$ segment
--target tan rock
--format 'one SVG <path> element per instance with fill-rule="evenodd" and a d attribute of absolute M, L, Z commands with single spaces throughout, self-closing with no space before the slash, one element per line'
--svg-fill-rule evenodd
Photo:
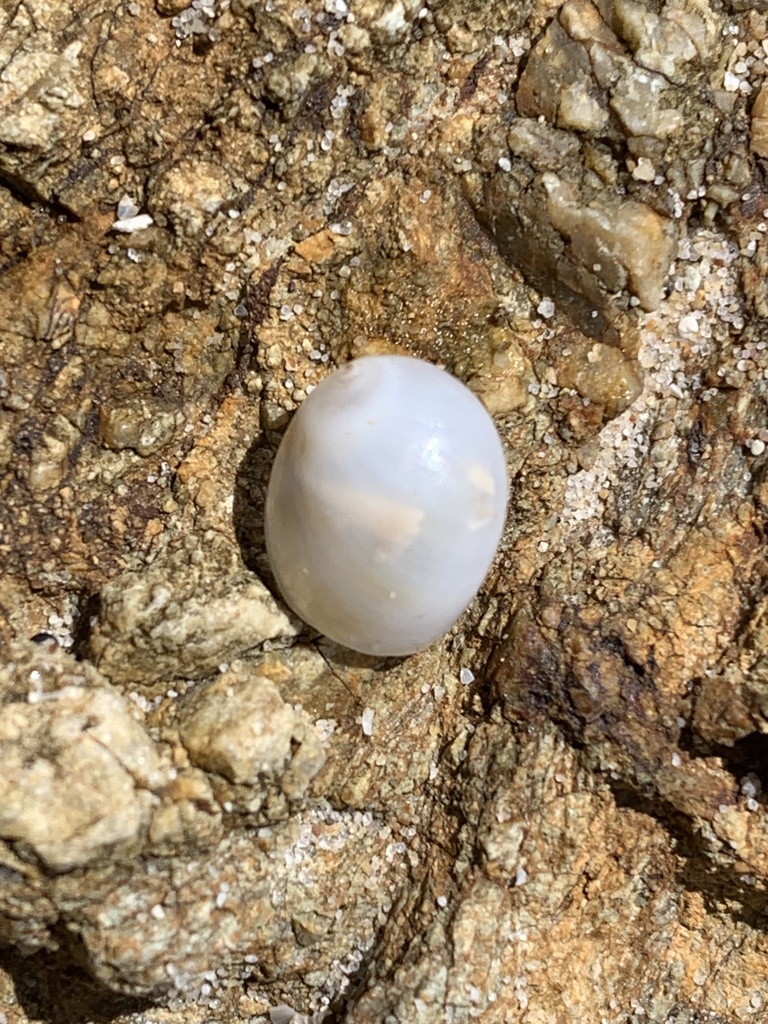
<path fill-rule="evenodd" d="M 235 553 L 218 540 L 214 544 L 224 556 L 224 563 L 192 555 L 195 543 L 143 573 L 129 573 L 103 588 L 99 614 L 89 642 L 93 662 L 112 680 L 126 683 L 208 675 L 224 663 L 274 637 L 294 635 L 294 628 L 264 586 L 248 572 L 237 570 Z"/>
<path fill-rule="evenodd" d="M 551 172 L 542 178 L 548 201 L 548 211 L 553 227 L 567 238 L 576 261 L 584 274 L 594 273 L 611 292 L 627 288 L 638 298 L 645 309 L 654 309 L 660 301 L 674 253 L 675 237 L 672 223 L 661 218 L 649 208 L 633 201 L 584 204 L 576 191 Z"/>
<path fill-rule="evenodd" d="M 36 689 L 45 685 L 40 669 L 32 669 L 32 687 L 26 701 L 11 701 L 0 707 L 0 746 L 4 752 L 0 766 L 0 837 L 23 859 L 32 859 L 51 872 L 65 872 L 113 858 L 124 858 L 140 848 L 144 840 L 154 802 L 153 790 L 158 790 L 168 778 L 152 740 L 132 715 L 124 699 L 106 687 L 91 689 L 66 684 L 57 689 Z"/>
<path fill-rule="evenodd" d="M 302 716 L 282 700 L 278 688 L 265 676 L 249 676 L 228 671 L 206 688 L 181 723 L 181 737 L 193 763 L 234 783 L 256 783 L 264 777 L 282 778 L 294 756 L 308 762 L 306 785 L 322 766 L 323 754 L 319 739 L 308 730 Z"/>
<path fill-rule="evenodd" d="M 611 417 L 627 408 L 639 395 L 642 389 L 642 380 L 635 361 L 627 358 L 619 349 L 595 342 L 585 356 L 581 350 L 564 358 L 558 369 L 558 382 L 561 386 L 574 389 L 591 402 L 603 406 Z"/>
<path fill-rule="evenodd" d="M 768 82 L 761 87 L 761 88 L 753 104 L 751 114 L 751 132 L 750 145 L 751 151 L 762 157 L 768 157 Z"/>

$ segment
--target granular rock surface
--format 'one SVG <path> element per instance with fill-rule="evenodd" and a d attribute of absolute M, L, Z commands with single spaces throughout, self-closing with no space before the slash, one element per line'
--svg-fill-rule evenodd
<path fill-rule="evenodd" d="M 768 1019 L 768 404 L 768 14 L 763 5 L 713 0 L 305 0 L 28 0 L 0 12 L 0 1024 L 309 1024 L 466 1024 L 731 1024 Z M 360 354 L 404 352 L 441 364 L 471 387 L 495 417 L 508 456 L 512 501 L 501 549 L 481 592 L 451 633 L 427 651 L 395 662 L 355 655 L 314 634 L 283 605 L 264 554 L 263 501 L 273 455 L 292 413 L 332 368 Z"/>

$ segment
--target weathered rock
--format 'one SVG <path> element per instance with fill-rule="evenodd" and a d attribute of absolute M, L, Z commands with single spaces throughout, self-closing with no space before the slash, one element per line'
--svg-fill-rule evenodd
<path fill-rule="evenodd" d="M 142 573 L 125 574 L 106 586 L 101 593 L 98 617 L 89 639 L 89 654 L 99 669 L 114 683 L 148 683 L 181 677 L 199 678 L 210 674 L 227 661 L 274 638 L 294 635 L 295 629 L 264 586 L 250 574 L 237 568 L 235 552 L 213 536 L 206 552 L 193 541 Z"/>
<path fill-rule="evenodd" d="M 720 55 L 716 42 L 721 23 L 713 10 L 687 11 L 668 4 L 660 15 L 631 0 L 615 4 L 567 0 L 529 55 L 514 91 L 515 116 L 508 134 L 509 157 L 494 144 L 496 125 L 490 125 L 485 180 L 469 192 L 478 214 L 505 256 L 537 289 L 553 296 L 582 331 L 604 340 L 608 322 L 632 295 L 646 311 L 658 307 L 673 260 L 680 219 L 689 209 L 681 201 L 698 197 L 710 135 L 718 120 L 714 109 L 706 111 L 706 127 L 700 122 L 701 110 L 693 117 L 686 91 L 694 82 L 702 88 Z"/>
<path fill-rule="evenodd" d="M 768 35 L 765 5 L 682 0 L 490 3 L 363 0 L 114 3 L 35 0 L 0 12 L 0 128 L 31 147 L 0 140 L 0 614 L 5 690 L 0 776 L 7 779 L 0 858 L 0 939 L 11 946 L 0 971 L 0 1024 L 109 1019 L 121 1024 L 204 1024 L 408 1021 L 698 1024 L 762 1019 L 768 1004 L 764 642 L 768 349 L 764 340 L 768 271 L 761 135 Z M 371 662 L 302 632 L 271 603 L 260 513 L 278 430 L 332 366 L 362 353 L 395 351 L 439 361 L 475 389 L 496 415 L 509 457 L 511 497 L 509 529 L 487 584 L 450 637 L 399 664 Z M 109 998 L 109 991 L 152 997 L 152 1010 Z"/>
<path fill-rule="evenodd" d="M 541 177 L 547 200 L 547 212 L 551 225 L 567 242 L 565 261 L 575 266 L 574 275 L 579 274 L 578 291 L 589 294 L 590 286 L 582 281 L 583 276 L 589 279 L 589 267 L 602 285 L 610 292 L 630 291 L 645 309 L 654 309 L 660 303 L 675 248 L 671 226 L 646 206 L 632 201 L 591 205 L 583 202 L 583 197 L 551 172 Z"/>
<path fill-rule="evenodd" d="M 152 801 L 150 780 L 157 786 L 160 775 L 156 754 L 148 737 L 131 716 L 122 698 L 106 690 L 86 692 L 71 686 L 45 696 L 45 703 L 5 705 L 0 718 L 0 742 L 3 746 L 2 785 L 0 789 L 0 837 L 11 843 L 21 856 L 36 856 L 49 871 L 67 871 L 114 856 L 126 856 L 138 847 L 149 822 Z M 39 752 L 35 760 L 30 762 L 30 752 Z"/>
<path fill-rule="evenodd" d="M 148 207 L 156 217 L 167 219 L 178 234 L 193 236 L 199 234 L 226 202 L 236 203 L 236 196 L 229 176 L 222 166 L 210 162 L 186 159 L 173 166 L 155 181 Z"/>
<path fill-rule="evenodd" d="M 106 446 L 116 451 L 131 449 L 143 456 L 148 456 L 164 447 L 172 438 L 182 421 L 180 410 L 146 398 L 133 396 L 121 404 L 103 405 L 100 409 L 100 437 Z"/>
<path fill-rule="evenodd" d="M 590 402 L 605 409 L 609 419 L 623 411 L 637 399 L 642 391 L 642 383 L 634 361 L 628 359 L 616 348 L 595 342 L 588 351 L 585 363 L 581 349 L 570 350 L 557 366 L 557 379 L 560 386 L 573 389 Z"/>
<path fill-rule="evenodd" d="M 764 158 L 768 157 L 768 87 L 764 84 L 753 104 L 751 115 L 751 130 L 750 149 L 757 155 Z"/>
<path fill-rule="evenodd" d="M 38 159 L 72 145 L 78 128 L 83 119 L 81 108 L 88 104 L 88 89 L 86 72 L 81 62 L 82 43 L 74 40 L 60 54 L 41 48 L 17 52 L 4 67 L 0 88 L 0 142 L 18 151 L 32 151 Z"/>
<path fill-rule="evenodd" d="M 19 649 L 20 660 L 3 669 L 0 678 L 0 747 L 3 753 L 0 765 L 0 838 L 12 851 L 11 863 L 39 865 L 49 872 L 65 872 L 114 859 L 126 859 L 143 845 L 158 791 L 168 782 L 168 768 L 142 725 L 136 720 L 124 698 L 106 686 L 93 669 L 79 667 L 71 657 L 60 652 L 29 657 L 29 653 Z"/>
<path fill-rule="evenodd" d="M 297 798 L 304 794 L 312 779 L 323 766 L 324 758 L 322 745 L 307 719 L 283 701 L 275 684 L 265 676 L 250 676 L 227 671 L 202 692 L 194 690 L 191 706 L 182 712 L 181 737 L 193 763 L 209 772 L 222 776 L 231 783 L 256 785 L 265 779 L 276 780 L 287 796 Z"/>

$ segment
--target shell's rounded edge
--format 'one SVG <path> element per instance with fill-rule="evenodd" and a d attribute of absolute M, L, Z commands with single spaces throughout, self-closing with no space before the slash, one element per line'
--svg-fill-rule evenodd
<path fill-rule="evenodd" d="M 271 474 L 265 509 L 265 532 L 268 557 L 283 598 L 298 616 L 332 640 L 361 653 L 377 656 L 403 656 L 423 650 L 445 634 L 468 606 L 483 583 L 495 555 L 505 525 L 508 487 L 506 460 L 497 428 L 478 399 L 458 380 L 432 364 L 409 356 L 368 356 L 344 365 L 324 380 L 297 411 L 282 440 Z"/>

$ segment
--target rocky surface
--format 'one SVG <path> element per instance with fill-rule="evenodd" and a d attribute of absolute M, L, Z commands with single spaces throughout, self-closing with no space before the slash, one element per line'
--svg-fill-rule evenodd
<path fill-rule="evenodd" d="M 768 1011 L 768 669 L 766 665 L 768 297 L 768 14 L 761 5 L 700 0 L 528 0 L 522 3 L 389 0 L 172 0 L 32 2 L 0 10 L 0 940 L 0 1024 L 115 1020 L 118 1024 L 337 1023 L 718 1024 L 764 1020 Z M 512 478 L 509 527 L 485 588 L 450 635 L 427 652 L 395 663 L 356 656 L 314 635 L 282 606 L 263 551 L 262 506 L 271 460 L 288 417 L 330 368 L 360 353 L 404 351 L 444 364 L 482 397 L 503 434 Z"/>

